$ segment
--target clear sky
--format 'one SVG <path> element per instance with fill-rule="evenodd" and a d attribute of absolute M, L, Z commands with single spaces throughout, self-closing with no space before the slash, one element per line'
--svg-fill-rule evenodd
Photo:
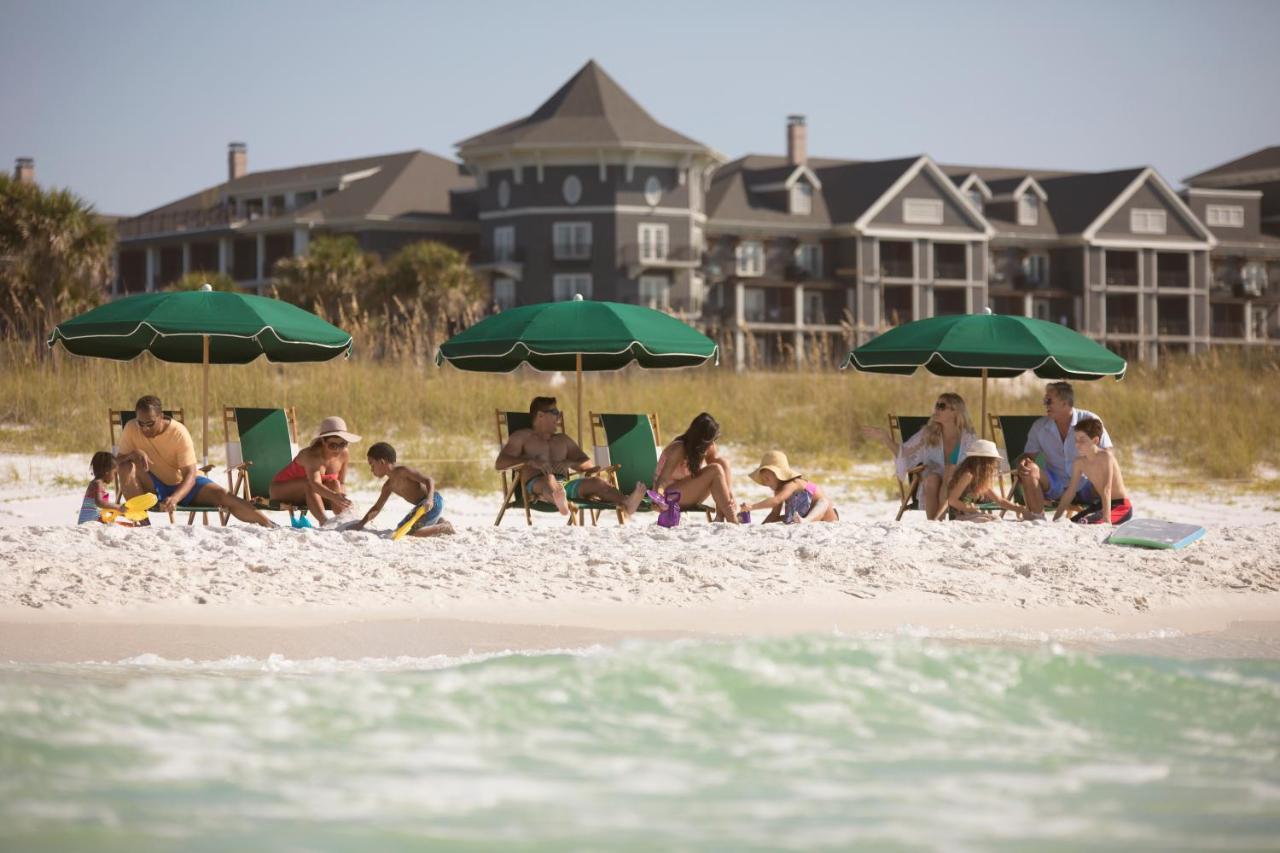
<path fill-rule="evenodd" d="M 1073 2 L 695 2 L 446 2 L 84 2 L 80 0 L 0 0 L 0 168 L 11 169 L 15 156 L 33 156 L 41 184 L 71 187 L 107 213 L 135 214 L 225 179 L 227 142 L 246 141 L 251 171 L 417 148 L 450 156 L 455 142 L 531 111 L 592 57 L 660 121 L 733 157 L 746 153 L 783 153 L 785 115 L 808 114 L 811 155 L 870 159 L 927 153 L 942 162 L 1072 169 L 1104 169 L 1151 164 L 1176 186 L 1183 177 L 1266 145 L 1280 144 L 1280 0 Z"/>

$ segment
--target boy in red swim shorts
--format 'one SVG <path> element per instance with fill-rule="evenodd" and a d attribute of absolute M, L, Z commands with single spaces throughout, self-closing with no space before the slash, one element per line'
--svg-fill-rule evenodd
<path fill-rule="evenodd" d="M 1132 519 L 1133 509 L 1127 495 L 1119 465 L 1111 448 L 1100 448 L 1099 443 L 1104 433 L 1102 422 L 1095 418 L 1085 418 L 1076 423 L 1074 436 L 1076 451 L 1070 483 L 1059 502 L 1054 521 L 1060 519 L 1076 495 L 1082 476 L 1087 479 L 1100 499 L 1072 517 L 1071 522 L 1085 524 L 1120 524 Z"/>

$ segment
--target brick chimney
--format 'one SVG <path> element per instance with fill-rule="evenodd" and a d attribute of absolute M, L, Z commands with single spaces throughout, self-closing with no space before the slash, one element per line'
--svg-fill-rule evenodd
<path fill-rule="evenodd" d="M 795 114 L 787 116 L 787 158 L 790 165 L 804 165 L 807 161 L 807 143 L 806 120 L 804 115 Z"/>
<path fill-rule="evenodd" d="M 15 161 L 14 175 L 13 176 L 16 182 L 24 184 L 35 184 L 35 170 L 34 159 L 29 157 L 18 157 Z"/>
<path fill-rule="evenodd" d="M 247 145 L 242 142 L 230 142 L 228 148 L 228 180 L 233 181 L 247 174 Z"/>

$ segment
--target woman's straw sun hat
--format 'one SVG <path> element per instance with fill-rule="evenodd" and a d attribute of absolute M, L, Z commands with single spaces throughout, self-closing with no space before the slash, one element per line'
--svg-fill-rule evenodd
<path fill-rule="evenodd" d="M 340 437 L 350 443 L 360 442 L 361 436 L 348 432 L 346 422 L 340 417 L 332 416 L 324 419 L 321 423 L 316 435 L 317 440 L 332 436 Z"/>
<path fill-rule="evenodd" d="M 772 472 L 779 480 L 784 481 L 794 479 L 801 476 L 790 467 L 786 456 L 783 452 L 774 450 L 765 453 L 758 468 L 748 475 L 754 481 L 764 485 L 760 477 L 761 472 L 767 470 Z"/>

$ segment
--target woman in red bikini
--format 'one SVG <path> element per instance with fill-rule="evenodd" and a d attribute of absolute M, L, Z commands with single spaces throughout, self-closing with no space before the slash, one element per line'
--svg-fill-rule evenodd
<path fill-rule="evenodd" d="M 310 445 L 300 451 L 294 459 L 274 477 L 270 486 L 270 498 L 274 501 L 308 507 L 319 525 L 324 525 L 327 521 L 324 510 L 327 506 L 339 515 L 352 504 L 343 491 L 349 460 L 348 444 L 361 440 L 359 436 L 348 432 L 345 422 L 341 417 L 328 417 L 322 421 L 316 436 Z"/>

